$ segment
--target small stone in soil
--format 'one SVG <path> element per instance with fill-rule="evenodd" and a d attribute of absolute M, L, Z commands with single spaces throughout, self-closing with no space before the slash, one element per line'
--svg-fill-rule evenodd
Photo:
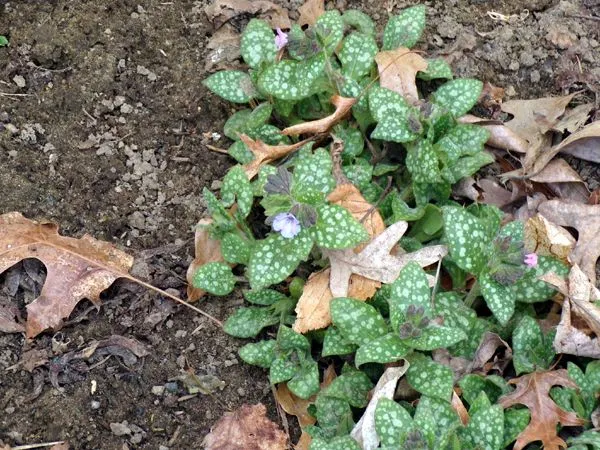
<path fill-rule="evenodd" d="M 124 421 L 121 423 L 110 423 L 110 428 L 112 433 L 116 436 L 121 436 L 131 434 L 131 429 L 128 425 L 128 421 Z"/>
<path fill-rule="evenodd" d="M 152 387 L 152 393 L 157 396 L 161 396 L 163 395 L 165 390 L 165 386 L 158 385 Z"/>
<path fill-rule="evenodd" d="M 91 408 L 94 410 L 96 410 L 100 408 L 100 402 L 95 400 L 91 402 Z"/>

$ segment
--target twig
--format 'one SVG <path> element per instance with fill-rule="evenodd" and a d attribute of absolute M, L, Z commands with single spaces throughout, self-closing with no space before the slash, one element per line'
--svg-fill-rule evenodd
<path fill-rule="evenodd" d="M 213 151 L 224 154 L 229 154 L 227 150 L 219 148 L 209 144 L 205 144 L 207 148 Z"/>
<path fill-rule="evenodd" d="M 22 97 L 33 96 L 33 94 L 20 94 L 8 93 L 0 92 L 0 96 L 13 97 Z"/>
<path fill-rule="evenodd" d="M 16 447 L 12 447 L 11 450 L 26 450 L 40 448 L 46 447 L 50 447 L 54 445 L 64 444 L 66 442 L 64 441 L 57 441 L 53 442 L 49 442 L 45 443 L 33 444 L 21 445 Z"/>
<path fill-rule="evenodd" d="M 282 425 L 288 437 L 288 441 L 291 442 L 291 438 L 290 434 L 289 425 L 285 411 L 283 409 L 282 405 L 278 402 L 277 398 L 276 389 L 274 385 L 271 385 L 271 389 L 276 406 L 277 411 L 279 415 Z"/>
<path fill-rule="evenodd" d="M 375 204 L 372 205 L 369 209 L 364 215 L 359 222 L 362 223 L 366 220 L 369 215 L 373 213 L 378 206 L 385 197 L 391 191 L 393 179 L 392 176 L 388 176 L 387 179 L 387 185 L 386 187 Z"/>
<path fill-rule="evenodd" d="M 439 282 L 439 278 L 441 269 L 441 264 L 442 260 L 441 257 L 438 261 L 435 279 L 431 295 L 431 303 L 434 308 L 435 304 L 435 296 L 437 292 Z"/>
<path fill-rule="evenodd" d="M 92 121 L 94 126 L 97 125 L 97 119 L 93 117 L 90 113 L 86 111 L 86 109 L 82 107 L 82 110 L 86 116 L 88 116 Z"/>
<path fill-rule="evenodd" d="M 585 19 L 589 20 L 600 21 L 600 16 L 590 16 L 575 14 L 568 14 L 570 15 L 566 15 L 566 17 L 575 18 Z"/>

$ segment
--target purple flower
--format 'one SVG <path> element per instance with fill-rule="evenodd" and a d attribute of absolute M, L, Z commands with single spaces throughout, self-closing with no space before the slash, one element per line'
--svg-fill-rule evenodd
<path fill-rule="evenodd" d="M 280 232 L 283 237 L 290 239 L 296 236 L 301 230 L 300 222 L 298 220 L 293 214 L 289 213 L 280 213 L 275 216 L 272 225 L 274 231 Z"/>
<path fill-rule="evenodd" d="M 525 254 L 524 262 L 528 267 L 532 268 L 537 266 L 538 262 L 538 255 L 535 253 Z"/>
<path fill-rule="evenodd" d="M 277 35 L 275 38 L 275 43 L 278 50 L 280 50 L 286 46 L 288 42 L 288 34 L 283 32 L 280 28 L 276 28 Z"/>

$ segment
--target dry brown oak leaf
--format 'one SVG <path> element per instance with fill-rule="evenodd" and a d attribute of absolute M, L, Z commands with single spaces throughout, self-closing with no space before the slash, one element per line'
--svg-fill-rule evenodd
<path fill-rule="evenodd" d="M 394 50 L 379 52 L 375 58 L 378 68 L 380 79 L 380 85 L 385 88 L 389 89 L 405 97 L 413 103 L 418 101 L 418 90 L 416 84 L 416 78 L 417 72 L 426 70 L 427 66 L 426 60 L 418 54 L 407 48 L 401 47 Z"/>
<path fill-rule="evenodd" d="M 300 14 L 298 21 L 299 26 L 309 25 L 311 26 L 315 24 L 317 20 L 325 11 L 324 0 L 307 0 L 303 5 L 298 8 L 298 11 Z"/>
<path fill-rule="evenodd" d="M 600 205 L 592 205 L 576 204 L 558 200 L 551 200 L 538 205 L 538 212 L 551 222 L 564 227 L 571 227 L 576 229 L 578 233 L 577 243 L 569 255 L 569 259 L 572 264 L 577 264 L 594 284 L 596 280 L 596 263 L 600 255 Z"/>
<path fill-rule="evenodd" d="M 205 450 L 287 450 L 287 435 L 273 422 L 266 417 L 266 407 L 260 403 L 256 405 L 243 405 L 238 409 L 232 412 L 227 412 L 215 425 L 204 439 L 203 444 Z"/>
<path fill-rule="evenodd" d="M 113 283 L 116 279 L 127 275 L 133 263 L 133 257 L 126 254 L 109 243 L 98 241 L 86 234 L 79 240 L 58 235 L 58 225 L 51 223 L 40 223 L 27 219 L 17 212 L 0 215 L 0 274 L 15 264 L 27 258 L 38 258 L 45 266 L 47 270 L 46 280 L 38 298 L 27 306 L 27 314 L 26 331 L 27 337 L 32 338 L 48 328 L 55 328 L 69 315 L 80 300 L 86 297 L 96 304 L 100 302 L 99 295 Z"/>
<path fill-rule="evenodd" d="M 345 98 L 335 94 L 330 101 L 336 108 L 332 114 L 321 119 L 301 123 L 285 128 L 282 132 L 283 135 L 297 135 L 310 133 L 315 134 L 324 133 L 328 131 L 348 114 L 357 100 L 356 98 Z"/>
<path fill-rule="evenodd" d="M 504 408 L 519 404 L 527 406 L 531 414 L 531 419 L 529 424 L 518 436 L 513 450 L 520 450 L 532 442 L 541 441 L 545 450 L 560 450 L 568 445 L 557 435 L 556 428 L 558 424 L 565 426 L 580 426 L 586 422 L 578 417 L 575 413 L 562 410 L 549 396 L 550 389 L 554 386 L 560 386 L 577 389 L 577 385 L 569 378 L 566 369 L 561 369 L 556 371 L 542 372 L 535 372 L 512 380 L 508 383 L 516 385 L 515 391 L 499 399 L 499 404 Z"/>
<path fill-rule="evenodd" d="M 285 156 L 291 153 L 304 145 L 308 140 L 301 141 L 297 143 L 289 145 L 281 145 L 271 146 L 259 140 L 255 141 L 245 134 L 240 134 L 240 139 L 254 155 L 254 159 L 243 166 L 246 176 L 251 180 L 257 175 L 261 167 Z"/>

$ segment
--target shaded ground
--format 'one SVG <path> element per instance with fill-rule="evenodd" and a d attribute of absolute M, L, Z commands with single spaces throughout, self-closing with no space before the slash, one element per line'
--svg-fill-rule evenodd
<path fill-rule="evenodd" d="M 231 162 L 224 156 L 207 150 L 207 142 L 225 148 L 228 144 L 211 133 L 220 131 L 231 107 L 208 93 L 199 82 L 205 77 L 205 45 L 213 30 L 202 11 L 207 1 L 122 0 L 110 2 L 71 0 L 0 2 L 0 33 L 8 36 L 12 46 L 0 49 L 0 92 L 14 96 L 0 95 L 0 212 L 19 211 L 33 219 L 52 219 L 60 223 L 65 234 L 77 236 L 87 233 L 113 242 L 141 258 L 135 273 L 162 288 L 173 288 L 183 295 L 186 268 L 191 260 L 193 227 L 204 211 L 201 190 L 221 177 Z M 59 336 L 45 335 L 28 344 L 19 335 L 0 335 L 0 440 L 12 444 L 68 439 L 76 449 L 121 449 L 125 443 L 131 448 L 199 448 L 202 439 L 219 416 L 243 403 L 265 402 L 275 417 L 271 393 L 264 372 L 239 363 L 236 353 L 241 342 L 227 337 L 207 321 L 160 300 L 135 286 L 120 284 L 106 293 L 107 307 L 85 314 L 90 304 L 82 303 L 70 319 L 85 318 L 64 328 Z M 429 2 L 429 27 L 421 49 L 449 57 L 458 75 L 476 77 L 505 88 L 508 97 L 529 98 L 582 90 L 580 101 L 594 101 L 600 78 L 600 40 L 598 22 L 576 16 L 600 15 L 600 1 L 528 1 L 442 0 Z M 49 385 L 47 368 L 36 369 L 33 374 L 20 368 L 3 373 L 35 348 L 53 356 L 85 347 L 93 339 L 100 340 L 114 334 L 135 338 L 150 348 L 150 355 L 130 366 L 117 357 L 94 357 L 84 364 L 71 363 L 58 379 L 65 389 L 61 394 Z M 168 384 L 161 395 L 159 389 L 189 366 L 199 374 L 212 374 L 225 382 L 224 390 L 179 401 L 185 393 L 181 384 Z M 41 266 L 28 264 L 10 271 L 21 277 L 16 297 L 21 306 L 37 294 Z M 383 25 L 390 5 L 401 8 L 414 2 L 367 0 L 337 1 L 327 6 L 362 8 Z M 238 295 L 225 300 L 209 299 L 200 306 L 223 320 L 242 301 Z M 0 301 L 10 301 L 14 287 L 7 274 L 0 276 Z M 109 424 L 125 422 L 131 433 L 118 436 Z M 510 17 L 508 21 L 494 20 L 486 13 L 493 10 Z M 597 167 L 589 166 L 586 179 L 598 178 Z M 280 1 L 293 11 L 301 1 Z M 30 394 L 45 381 L 41 393 L 32 401 Z"/>

